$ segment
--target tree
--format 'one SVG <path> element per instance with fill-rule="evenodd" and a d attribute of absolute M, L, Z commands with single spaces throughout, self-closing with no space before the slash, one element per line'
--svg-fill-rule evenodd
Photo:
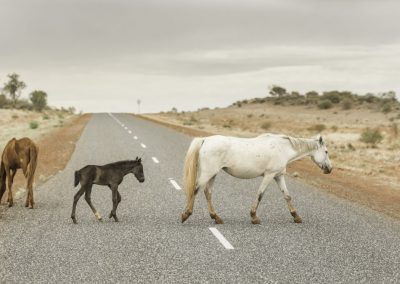
<path fill-rule="evenodd" d="M 285 88 L 275 85 L 271 86 L 270 89 L 269 94 L 271 94 L 271 96 L 277 97 L 281 97 L 285 95 L 287 95 L 286 90 Z"/>
<path fill-rule="evenodd" d="M 19 80 L 19 75 L 15 73 L 8 75 L 9 79 L 9 81 L 4 85 L 3 92 L 8 93 L 10 96 L 13 103 L 13 107 L 15 107 L 18 99 L 20 97 L 22 89 L 26 88 L 26 84 L 22 81 Z"/>
<path fill-rule="evenodd" d="M 43 91 L 39 90 L 35 90 L 29 96 L 35 110 L 39 111 L 40 113 L 47 105 L 47 94 Z"/>

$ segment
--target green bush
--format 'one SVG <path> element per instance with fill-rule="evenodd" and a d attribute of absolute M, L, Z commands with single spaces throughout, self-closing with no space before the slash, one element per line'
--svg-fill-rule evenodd
<path fill-rule="evenodd" d="M 323 124 L 317 124 L 315 125 L 314 125 L 308 128 L 308 130 L 312 131 L 321 132 L 326 129 L 326 126 Z"/>
<path fill-rule="evenodd" d="M 44 114 L 42 117 L 43 120 L 49 120 L 50 117 L 48 116 L 50 115 Z"/>
<path fill-rule="evenodd" d="M 344 110 L 348 110 L 352 108 L 352 101 L 350 99 L 346 99 L 342 101 L 342 109 Z"/>
<path fill-rule="evenodd" d="M 31 129 L 35 129 L 39 127 L 39 123 L 36 121 L 31 121 L 29 125 L 29 126 Z"/>
<path fill-rule="evenodd" d="M 266 121 L 262 123 L 261 126 L 262 129 L 267 130 L 271 127 L 271 122 Z"/>
<path fill-rule="evenodd" d="M 321 101 L 318 104 L 318 108 L 321 109 L 328 109 L 332 107 L 333 105 L 331 101 L 326 99 Z"/>
<path fill-rule="evenodd" d="M 360 141 L 366 143 L 366 144 L 370 144 L 374 146 L 379 143 L 383 140 L 383 137 L 379 129 L 374 129 L 366 128 L 361 134 Z"/>
<path fill-rule="evenodd" d="M 392 110 L 392 108 L 390 104 L 389 103 L 385 103 L 382 107 L 382 112 L 386 114 L 387 113 L 391 112 Z"/>

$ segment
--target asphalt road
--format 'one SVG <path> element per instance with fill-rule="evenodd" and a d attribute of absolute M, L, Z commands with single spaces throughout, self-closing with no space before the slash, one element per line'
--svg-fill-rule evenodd
<path fill-rule="evenodd" d="M 105 283 L 116 282 L 153 283 L 207 282 L 216 283 L 347 283 L 362 282 L 379 283 L 400 282 L 400 223 L 368 209 L 323 193 L 296 180 L 287 179 L 287 185 L 304 223 L 294 224 L 278 187 L 271 183 L 258 210 L 262 225 L 251 225 L 249 213 L 260 180 L 238 180 L 222 172 L 217 178 L 213 195 L 216 210 L 225 221 L 224 225 L 214 225 L 209 216 L 203 192 L 198 195 L 193 214 L 184 225 L 180 223 L 180 214 L 184 207 L 184 193 L 174 186 L 181 186 L 183 158 L 191 139 L 168 128 L 124 114 L 95 114 L 85 129 L 73 155 L 65 170 L 35 190 L 36 209 L 30 210 L 23 207 L 23 200 L 18 200 L 13 208 L 7 210 L 5 204 L 1 205 L 0 222 L 0 283 L 73 283 L 80 282 Z M 91 200 L 105 219 L 99 223 L 82 197 L 78 204 L 77 215 L 78 224 L 74 225 L 70 218 L 73 195 L 78 190 L 73 188 L 73 171 L 89 164 L 102 164 L 125 159 L 133 159 L 137 156 L 143 157 L 146 181 L 142 185 L 131 175 L 126 177 L 119 190 L 123 198 L 117 212 L 120 222 L 116 223 L 107 216 L 112 206 L 110 189 L 94 185 Z M 214 226 L 234 249 L 227 249 L 211 231 Z"/>

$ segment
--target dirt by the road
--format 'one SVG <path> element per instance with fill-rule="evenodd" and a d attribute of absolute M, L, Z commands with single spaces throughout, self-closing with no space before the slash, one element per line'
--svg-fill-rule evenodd
<path fill-rule="evenodd" d="M 85 115 L 76 116 L 71 119 L 61 127 L 54 128 L 37 139 L 33 139 L 36 144 L 39 148 L 38 164 L 35 175 L 35 187 L 43 183 L 63 169 L 68 162 L 75 148 L 75 144 L 79 139 L 83 130 L 92 115 L 88 114 L 83 114 Z M 13 187 L 13 192 L 18 194 L 13 198 L 26 198 L 25 188 L 26 182 L 21 170 L 19 170 L 16 175 Z M 3 204 L 6 199 L 7 193 L 5 193 L 3 197 Z"/>
<path fill-rule="evenodd" d="M 346 199 L 368 207 L 374 210 L 378 211 L 395 218 L 400 219 L 400 191 L 392 187 L 383 187 L 375 178 L 367 177 L 359 173 L 350 171 L 337 166 L 330 175 L 324 175 L 321 170 L 314 165 L 310 159 L 305 158 L 289 165 L 288 170 L 289 176 L 294 174 L 303 181 L 314 186 L 318 189 L 323 190 L 338 197 Z M 216 134 L 210 131 L 186 127 L 178 124 L 176 122 L 169 120 L 164 116 L 161 118 L 156 115 L 141 115 L 139 117 L 171 128 L 190 136 L 207 136 Z"/>

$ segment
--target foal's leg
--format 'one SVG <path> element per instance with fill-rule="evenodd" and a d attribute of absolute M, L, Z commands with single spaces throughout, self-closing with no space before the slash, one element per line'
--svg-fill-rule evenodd
<path fill-rule="evenodd" d="M 284 177 L 283 175 L 280 175 L 275 177 L 275 181 L 276 181 L 284 196 L 284 198 L 286 201 L 291 214 L 293 216 L 295 224 L 296 223 L 302 223 L 302 220 L 300 216 L 298 215 L 296 210 L 292 203 L 291 198 L 287 189 Z"/>
<path fill-rule="evenodd" d="M 6 169 L 6 173 L 8 178 L 8 201 L 9 205 L 7 206 L 11 207 L 13 206 L 13 202 L 12 187 L 13 181 L 17 170 L 14 170 Z"/>
<path fill-rule="evenodd" d="M 250 213 L 252 220 L 251 222 L 254 224 L 260 224 L 260 219 L 256 216 L 256 212 L 263 195 L 265 190 L 272 179 L 274 175 L 275 174 L 267 174 L 269 175 L 264 175 L 264 177 L 260 185 L 257 193 L 257 197 L 252 206 Z"/>
<path fill-rule="evenodd" d="M 118 186 L 111 186 L 112 194 L 113 208 L 109 215 L 109 218 L 113 217 L 116 222 L 118 222 L 119 221 L 116 214 L 117 207 L 119 202 L 118 201 L 118 194 L 119 194 L 118 190 Z"/>
<path fill-rule="evenodd" d="M 212 201 L 211 194 L 212 188 L 215 178 L 214 176 L 206 185 L 204 188 L 204 192 L 207 200 L 209 213 L 211 218 L 215 220 L 216 224 L 223 224 L 223 220 L 216 214 Z"/>
<path fill-rule="evenodd" d="M 82 185 L 81 187 L 75 195 L 74 197 L 72 210 L 71 217 L 72 219 L 75 224 L 77 223 L 75 216 L 76 206 L 78 201 L 83 194 L 87 188 L 87 185 Z"/>
<path fill-rule="evenodd" d="M 93 205 L 91 201 L 91 197 L 92 185 L 89 185 L 85 192 L 85 199 L 92 211 L 98 220 L 101 221 L 102 219 L 101 215 L 98 212 Z"/>

